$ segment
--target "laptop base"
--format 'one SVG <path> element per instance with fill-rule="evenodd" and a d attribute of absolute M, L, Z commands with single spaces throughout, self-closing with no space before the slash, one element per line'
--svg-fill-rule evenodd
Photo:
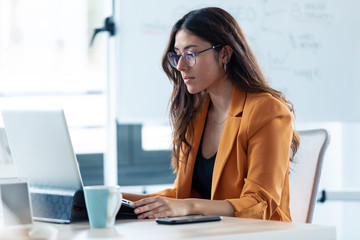
<path fill-rule="evenodd" d="M 69 223 L 72 221 L 73 215 L 79 215 L 81 211 L 82 212 L 86 211 L 84 199 L 82 190 L 72 189 L 58 189 L 42 187 L 36 187 L 32 186 L 30 189 L 30 193 L 34 220 L 50 222 L 61 223 Z M 82 217 L 88 219 L 86 214 Z M 79 219 L 79 216 L 75 217 Z"/>
<path fill-rule="evenodd" d="M 47 188 L 45 187 L 30 187 L 30 193 L 32 205 L 33 213 L 33 219 L 37 221 L 41 221 L 59 223 L 70 223 L 76 221 L 88 221 L 88 217 L 86 207 L 83 190 L 80 189 L 76 190 Z M 116 216 L 116 219 L 133 219 L 138 217 L 134 212 L 134 208 L 127 204 L 123 202 L 119 211 Z"/>

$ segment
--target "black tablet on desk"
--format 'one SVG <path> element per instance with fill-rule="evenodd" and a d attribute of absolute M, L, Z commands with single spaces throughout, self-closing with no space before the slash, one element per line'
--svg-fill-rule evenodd
<path fill-rule="evenodd" d="M 135 208 L 131 206 L 131 201 L 124 199 L 122 199 L 122 204 L 119 211 L 118 212 L 116 216 L 116 219 L 133 219 L 137 218 L 137 214 L 134 213 L 134 210 Z"/>
<path fill-rule="evenodd" d="M 222 217 L 221 216 L 211 215 L 187 215 L 189 216 L 173 217 L 157 218 L 156 221 L 157 223 L 162 224 L 172 224 L 170 225 L 177 224 L 182 224 L 195 223 L 213 221 L 218 221 L 222 220 Z"/>

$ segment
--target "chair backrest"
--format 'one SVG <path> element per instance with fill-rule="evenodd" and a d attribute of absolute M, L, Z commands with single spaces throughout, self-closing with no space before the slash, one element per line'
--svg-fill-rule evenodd
<path fill-rule="evenodd" d="M 290 187 L 290 211 L 293 222 L 311 223 L 317 197 L 319 180 L 320 180 L 321 171 L 325 153 L 330 141 L 329 133 L 324 129 L 313 129 L 311 130 L 304 130 L 298 131 L 300 138 L 300 144 L 297 153 L 296 153 L 292 162 L 290 162 L 290 173 L 289 177 Z"/>

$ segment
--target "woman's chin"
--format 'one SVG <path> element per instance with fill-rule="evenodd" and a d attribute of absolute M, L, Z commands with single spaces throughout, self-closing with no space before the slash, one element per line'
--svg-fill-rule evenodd
<path fill-rule="evenodd" d="M 187 85 L 187 89 L 190 94 L 196 94 L 201 92 L 202 91 L 204 90 L 202 89 L 200 89 L 192 87 Z"/>

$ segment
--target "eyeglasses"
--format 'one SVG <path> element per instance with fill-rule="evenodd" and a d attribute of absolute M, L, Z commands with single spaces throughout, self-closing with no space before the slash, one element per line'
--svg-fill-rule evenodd
<path fill-rule="evenodd" d="M 218 45 L 213 46 L 204 50 L 194 53 L 192 51 L 188 50 L 186 50 L 180 54 L 177 54 L 173 52 L 169 52 L 167 55 L 167 58 L 171 65 L 175 68 L 177 68 L 180 57 L 183 57 L 184 62 L 189 66 L 191 67 L 195 65 L 196 63 L 196 56 L 206 51 L 222 46 L 222 44 L 218 44 Z"/>

